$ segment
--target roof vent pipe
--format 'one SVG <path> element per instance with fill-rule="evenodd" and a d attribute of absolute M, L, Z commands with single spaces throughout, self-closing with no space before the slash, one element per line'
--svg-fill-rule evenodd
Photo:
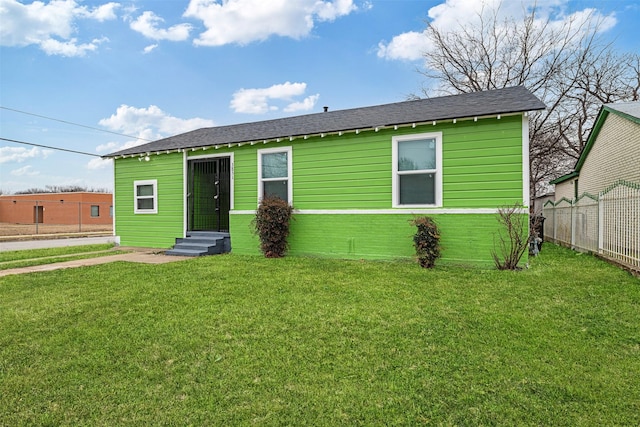
<path fill-rule="evenodd" d="M 324 108 L 323 106 L 324 112 L 328 112 L 329 108 L 328 106 L 324 106 Z"/>

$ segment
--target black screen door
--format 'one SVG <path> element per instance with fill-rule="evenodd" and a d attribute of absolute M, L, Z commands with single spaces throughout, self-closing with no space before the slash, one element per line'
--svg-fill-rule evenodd
<path fill-rule="evenodd" d="M 188 207 L 188 214 L 187 227 L 189 231 L 219 231 L 228 232 L 229 228 L 230 193 L 230 157 L 220 157 L 216 158 L 192 160 L 188 162 L 188 193 L 187 197 Z"/>

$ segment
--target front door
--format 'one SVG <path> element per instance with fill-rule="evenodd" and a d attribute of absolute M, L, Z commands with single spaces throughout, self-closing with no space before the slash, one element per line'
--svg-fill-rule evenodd
<path fill-rule="evenodd" d="M 192 160 L 188 161 L 188 191 L 187 198 L 188 208 L 187 227 L 188 231 L 216 231 L 229 232 L 230 191 L 230 157 L 217 157 L 212 158 Z"/>

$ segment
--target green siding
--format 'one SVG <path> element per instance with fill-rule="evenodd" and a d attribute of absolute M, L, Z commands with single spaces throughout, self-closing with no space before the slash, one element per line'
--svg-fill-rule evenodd
<path fill-rule="evenodd" d="M 357 135 L 353 131 L 340 136 L 312 137 L 306 140 L 300 138 L 290 141 L 250 144 L 239 147 L 189 151 L 188 155 L 222 154 L 234 151 L 235 210 L 255 210 L 257 203 L 257 149 L 293 146 L 293 205 L 297 209 L 389 209 L 392 205 L 392 136 L 434 132 L 443 132 L 443 208 L 492 208 L 522 200 L 522 120 L 521 115 L 493 118 L 420 126 L 414 128 L 386 129 L 378 132 L 364 131 Z"/>
<path fill-rule="evenodd" d="M 394 214 L 329 215 L 294 214 L 294 219 L 291 224 L 290 247 L 289 255 L 303 255 L 355 259 L 380 259 L 411 258 L 416 255 L 412 244 L 412 237 L 415 230 L 410 224 L 413 215 Z M 432 215 L 441 230 L 442 257 L 437 263 L 447 264 L 481 266 L 489 267 L 493 265 L 491 254 L 493 247 L 493 236 L 500 230 L 496 214 L 440 214 Z M 238 215 L 231 215 L 231 240 L 234 253 L 260 255 L 258 238 L 251 233 L 251 222 L 253 215 Z M 526 256 L 522 262 L 526 264 Z"/>
<path fill-rule="evenodd" d="M 115 197 L 116 235 L 120 236 L 120 244 L 124 246 L 131 246 L 165 248 L 171 247 L 175 242 L 175 237 L 183 237 L 183 225 L 184 221 L 183 206 L 183 155 L 179 153 L 151 155 L 149 162 L 140 161 L 136 158 L 116 159 L 115 164 Z M 134 181 L 157 179 L 157 192 L 158 214 L 134 214 Z"/>
<path fill-rule="evenodd" d="M 500 118 L 496 118 L 421 126 L 414 128 L 388 129 L 375 132 L 348 133 L 341 136 L 334 135 L 276 143 L 247 145 L 235 149 L 235 210 L 255 209 L 257 202 L 257 148 L 293 146 L 293 204 L 296 209 L 388 209 L 392 207 L 392 136 L 418 133 L 443 132 L 443 208 L 493 208 L 523 200 L 522 167 L 522 120 L 520 115 Z M 223 152 L 226 148 L 215 152 Z"/>

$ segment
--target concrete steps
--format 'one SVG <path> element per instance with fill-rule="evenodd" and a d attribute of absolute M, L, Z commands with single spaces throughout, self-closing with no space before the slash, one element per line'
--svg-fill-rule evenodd
<path fill-rule="evenodd" d="M 187 233 L 187 238 L 176 238 L 176 243 L 173 248 L 165 252 L 166 255 L 185 256 L 189 256 L 194 257 L 227 253 L 231 251 L 230 237 L 229 233 L 220 232 L 198 231 L 192 231 Z"/>

